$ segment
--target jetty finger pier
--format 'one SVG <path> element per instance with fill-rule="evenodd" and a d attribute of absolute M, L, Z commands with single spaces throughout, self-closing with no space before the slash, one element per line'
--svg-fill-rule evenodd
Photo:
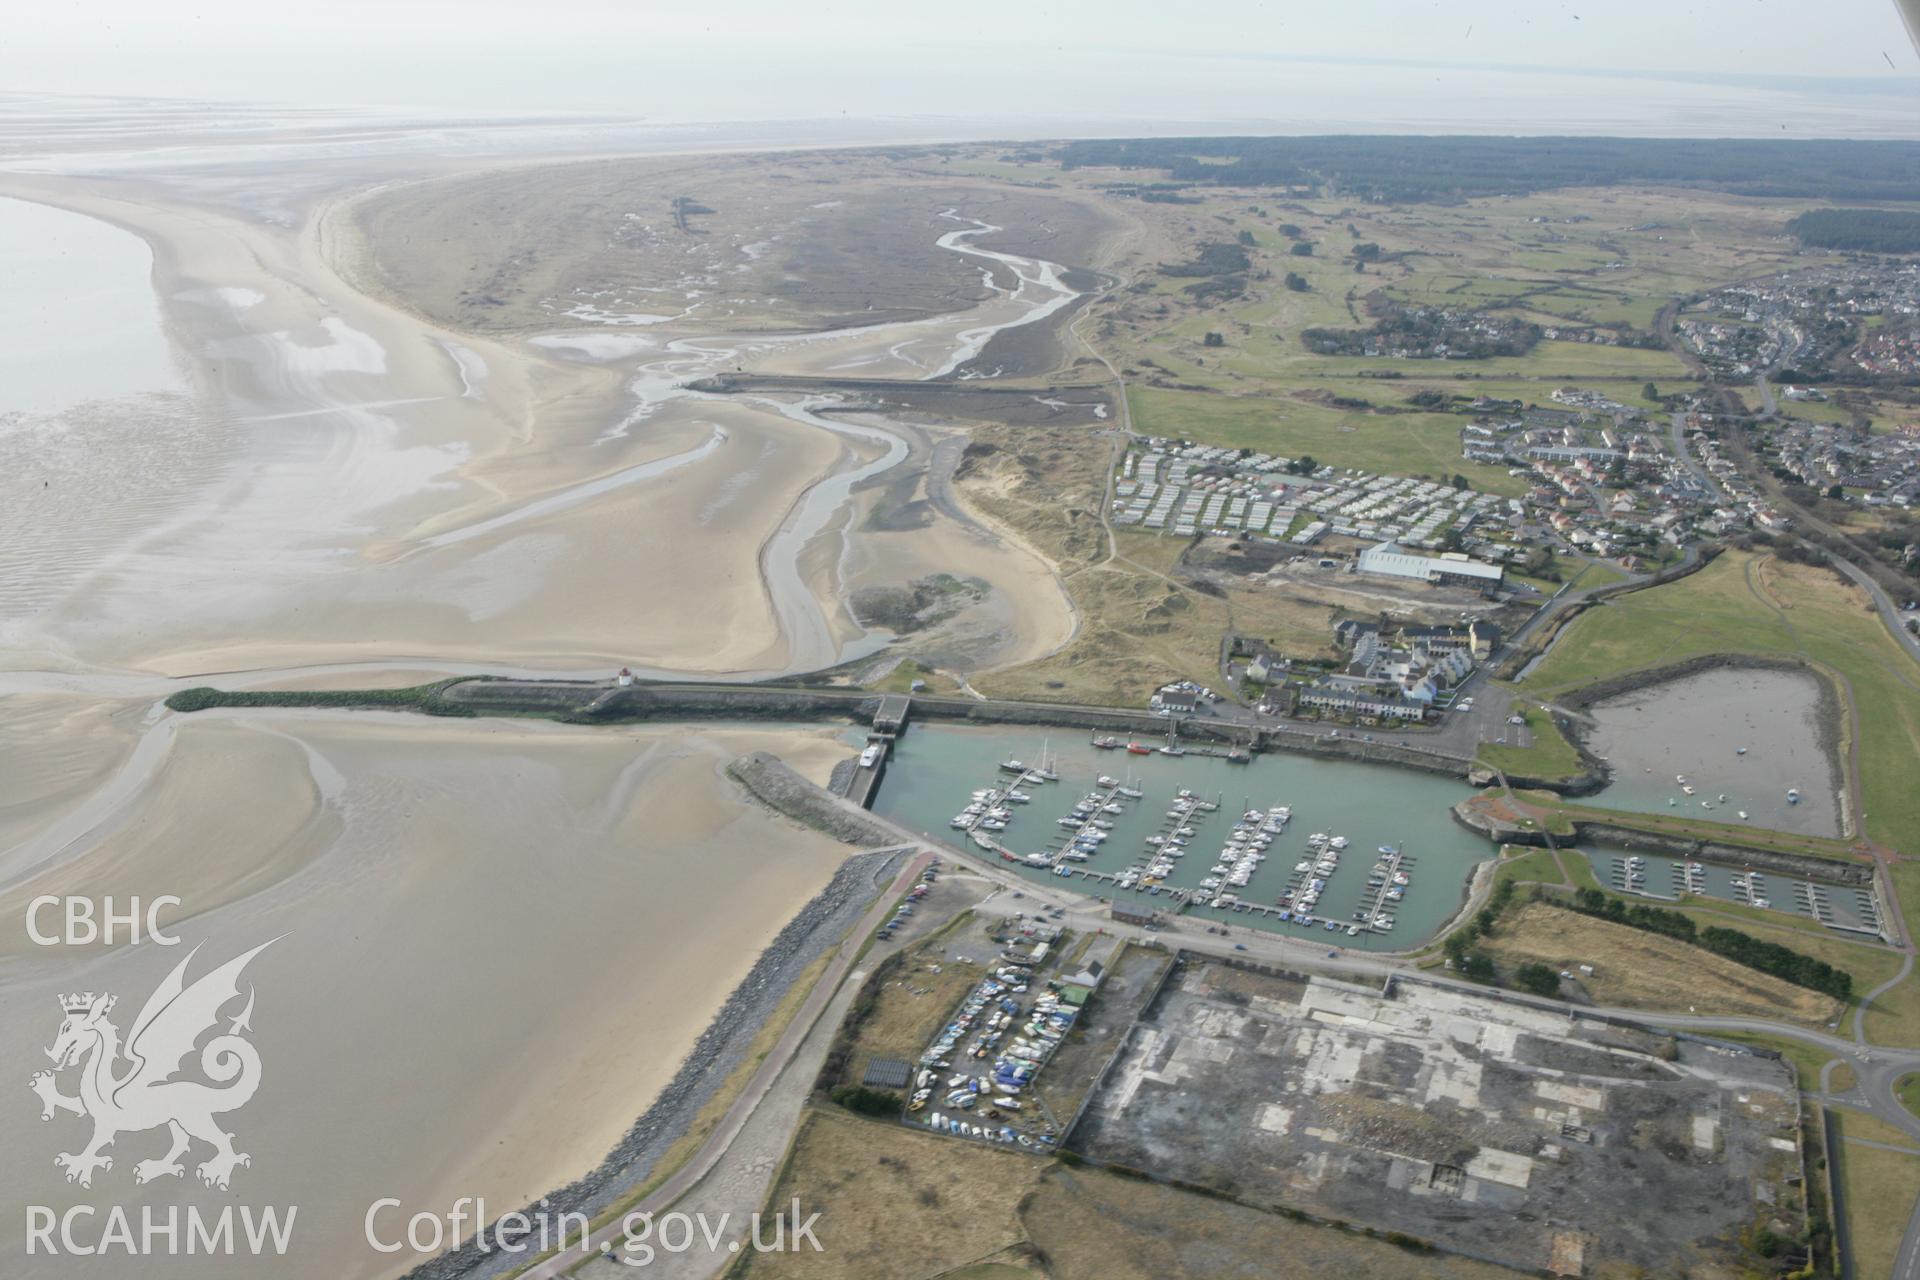
<path fill-rule="evenodd" d="M 1357 902 L 1344 918 L 1329 917 L 1319 904 L 1350 848 L 1347 837 L 1316 832 L 1306 837 L 1304 851 L 1283 876 L 1267 867 L 1270 855 L 1287 858 L 1277 846 L 1293 819 L 1291 806 L 1247 807 L 1228 823 L 1221 818 L 1224 796 L 1207 797 L 1185 788 L 1177 789 L 1154 829 L 1135 849 L 1117 848 L 1115 822 L 1147 798 L 1132 776 L 1099 775 L 1092 790 L 1064 800 L 1057 798 L 1059 775 L 1045 756 L 1034 764 L 1012 757 L 1000 763 L 995 777 L 983 780 L 948 825 L 985 854 L 1067 879 L 1078 877 L 1089 892 L 1118 900 L 1131 894 L 1172 915 L 1188 911 L 1252 917 L 1269 928 L 1284 926 L 1348 937 L 1389 932 L 1412 881 L 1413 858 L 1399 846 L 1380 846 Z M 1214 859 L 1196 885 L 1169 883 L 1189 857 Z M 1046 815 L 1053 815 L 1053 830 L 1043 833 L 1041 846 L 1025 854 L 1008 843 L 1016 826 L 1030 849 Z"/>

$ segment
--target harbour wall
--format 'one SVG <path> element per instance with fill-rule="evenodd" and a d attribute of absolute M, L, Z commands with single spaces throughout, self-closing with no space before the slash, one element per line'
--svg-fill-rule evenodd
<path fill-rule="evenodd" d="M 453 684 L 441 696 L 468 714 L 535 714 L 588 724 L 709 718 L 802 720 L 843 719 L 851 723 L 870 723 L 880 707 L 881 696 L 864 690 L 752 684 L 637 683 L 623 687 L 594 682 L 485 680 Z M 1322 758 L 1381 763 L 1464 779 L 1470 765 L 1469 759 L 1432 750 L 1364 739 L 1345 729 L 1336 736 L 1316 732 L 1263 727 L 1206 716 L 1163 717 L 1143 710 L 1052 703 L 993 700 L 915 694 L 911 702 L 911 720 L 1079 729 L 1157 743 L 1172 729 L 1181 740 L 1254 750 L 1284 750 Z"/>
<path fill-rule="evenodd" d="M 1650 831 L 1601 820 L 1573 819 L 1571 836 L 1553 836 L 1543 830 L 1500 822 L 1464 802 L 1451 810 L 1455 821 L 1497 843 L 1543 847 L 1596 844 L 1633 851 L 1750 867 L 1830 883 L 1861 887 L 1871 884 L 1875 875 L 1871 866 L 1721 841 Z"/>
<path fill-rule="evenodd" d="M 1816 716 L 1819 746 L 1827 763 L 1830 789 L 1840 801 L 1838 808 L 1842 831 L 1850 838 L 1858 835 L 1843 765 L 1848 724 L 1846 705 L 1834 678 L 1825 668 L 1794 656 L 1722 654 L 1700 655 L 1674 663 L 1611 676 L 1567 691 L 1556 702 L 1579 713 L 1600 702 L 1714 670 L 1758 670 L 1810 675 L 1820 689 Z M 1579 719 L 1567 719 L 1567 735 L 1591 773 L 1598 771 L 1602 785 L 1585 790 L 1556 785 L 1544 788 L 1575 796 L 1592 794 L 1606 784 L 1610 770 L 1587 748 L 1587 728 Z M 1514 785 L 1533 785 L 1521 780 Z"/>

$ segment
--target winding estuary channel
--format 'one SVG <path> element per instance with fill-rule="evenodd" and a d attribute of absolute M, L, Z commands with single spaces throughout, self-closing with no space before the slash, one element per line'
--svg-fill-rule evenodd
<path fill-rule="evenodd" d="M 859 658 L 884 648 L 891 637 L 870 629 L 848 641 L 837 640 L 827 604 L 805 580 L 800 567 L 809 545 L 827 533 L 857 486 L 896 467 L 909 453 L 903 429 L 869 414 L 861 425 L 826 416 L 845 401 L 832 393 L 785 399 L 768 396 L 723 396 L 693 388 L 700 380 L 806 348 L 854 345 L 870 353 L 827 367 L 828 373 L 860 367 L 862 377 L 900 377 L 905 381 L 965 376 L 963 370 L 999 333 L 1044 321 L 1085 296 L 1065 282 L 1066 268 L 1059 263 L 977 247 L 972 240 L 1004 229 L 948 210 L 942 217 L 971 224 L 942 234 L 935 243 L 942 249 L 982 260 L 985 285 L 996 296 L 963 316 L 893 322 L 832 330 L 657 340 L 645 334 L 565 331 L 534 339 L 535 345 L 571 358 L 596 362 L 658 352 L 640 362 L 628 385 L 634 404 L 602 440 L 621 439 L 673 404 L 744 403 L 879 451 L 877 456 L 842 467 L 811 485 L 761 551 L 761 572 L 787 646 L 785 673 L 813 671 Z M 712 425 L 713 437 L 689 450 L 593 483 L 600 490 L 665 474 L 709 452 L 722 429 Z M 533 504 L 545 508 L 572 503 L 575 490 Z M 531 507 L 487 522 L 491 526 L 515 522 L 531 512 Z M 1014 283 L 1010 289 L 995 282 L 994 266 L 1011 273 Z M 838 561 L 844 563 L 848 544 L 843 536 Z M 442 538 L 467 536 L 465 529 Z"/>

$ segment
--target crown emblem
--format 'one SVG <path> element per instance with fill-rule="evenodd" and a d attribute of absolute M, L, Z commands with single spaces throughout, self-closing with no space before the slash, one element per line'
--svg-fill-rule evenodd
<path fill-rule="evenodd" d="M 70 993 L 59 997 L 63 1011 L 70 1014 L 87 1012 L 91 1008 L 95 998 L 95 992 L 88 991 L 83 993 Z M 113 997 L 108 997 L 102 1012 L 110 1010 L 115 1002 Z"/>

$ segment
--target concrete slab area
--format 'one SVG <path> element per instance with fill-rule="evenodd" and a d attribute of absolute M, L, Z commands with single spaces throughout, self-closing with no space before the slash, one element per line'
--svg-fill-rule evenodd
<path fill-rule="evenodd" d="M 1134 1028 L 1067 1145 L 1087 1158 L 1221 1190 L 1252 1206 L 1293 1208 L 1381 1231 L 1402 1232 L 1451 1251 L 1533 1271 L 1600 1275 L 1615 1267 L 1678 1276 L 1704 1264 L 1750 1262 L 1740 1238 L 1758 1223 L 1790 1239 L 1802 1230 L 1796 1099 L 1789 1071 L 1780 1061 L 1504 998 L 1398 980 L 1387 992 L 1188 956 Z"/>

